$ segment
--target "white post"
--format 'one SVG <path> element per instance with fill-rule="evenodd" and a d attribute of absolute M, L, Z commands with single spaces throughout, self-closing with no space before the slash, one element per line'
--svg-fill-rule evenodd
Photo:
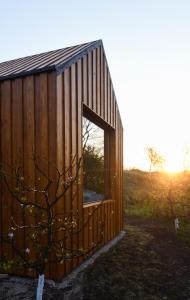
<path fill-rule="evenodd" d="M 179 219 L 177 218 L 176 217 L 174 221 L 175 227 L 175 231 L 177 232 L 179 228 Z"/>
<path fill-rule="evenodd" d="M 37 292 L 36 296 L 36 300 L 42 300 L 43 293 L 44 283 L 44 274 L 40 275 L 39 274 L 38 281 Z"/>

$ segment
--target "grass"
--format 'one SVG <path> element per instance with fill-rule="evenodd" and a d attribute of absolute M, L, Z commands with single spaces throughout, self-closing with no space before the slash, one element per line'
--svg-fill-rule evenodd
<path fill-rule="evenodd" d="M 166 217 L 168 218 L 173 217 L 173 213 L 179 216 L 179 217 L 190 216 L 190 172 L 177 173 L 172 176 L 168 174 L 159 172 L 155 172 L 151 173 L 138 170 L 130 170 L 124 172 L 124 206 L 126 214 L 131 215 L 147 216 L 148 217 L 152 216 L 157 217 Z"/>

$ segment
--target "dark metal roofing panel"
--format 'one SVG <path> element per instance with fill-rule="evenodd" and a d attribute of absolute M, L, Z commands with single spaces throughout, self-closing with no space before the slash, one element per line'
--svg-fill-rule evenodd
<path fill-rule="evenodd" d="M 3 80 L 11 78 L 19 77 L 36 73 L 52 70 L 57 70 L 58 73 L 63 72 L 64 68 L 68 67 L 72 63 L 87 53 L 91 50 L 101 45 L 102 45 L 102 40 L 92 42 L 83 44 L 65 48 L 47 52 L 25 57 L 12 60 L 0 63 L 0 80 Z"/>

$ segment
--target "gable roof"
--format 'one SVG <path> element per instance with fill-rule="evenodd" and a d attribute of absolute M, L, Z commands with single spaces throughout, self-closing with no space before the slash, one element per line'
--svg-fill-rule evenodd
<path fill-rule="evenodd" d="M 55 70 L 59 73 L 63 72 L 65 68 L 69 66 L 75 62 L 90 51 L 99 46 L 103 46 L 102 41 L 98 40 L 92 42 L 73 46 L 34 55 L 16 59 L 0 63 L 0 80 L 2 80 L 24 76 L 42 72 Z"/>

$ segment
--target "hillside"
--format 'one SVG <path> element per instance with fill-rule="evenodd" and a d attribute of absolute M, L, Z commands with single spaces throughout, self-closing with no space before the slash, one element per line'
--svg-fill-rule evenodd
<path fill-rule="evenodd" d="M 170 174 L 158 172 L 154 172 L 150 173 L 141 171 L 136 169 L 133 169 L 128 171 L 124 171 L 124 205 L 125 213 L 129 215 L 153 216 L 160 217 L 172 217 L 176 216 L 183 217 L 188 217 L 190 214 L 190 172 L 183 172 L 174 174 Z"/>

